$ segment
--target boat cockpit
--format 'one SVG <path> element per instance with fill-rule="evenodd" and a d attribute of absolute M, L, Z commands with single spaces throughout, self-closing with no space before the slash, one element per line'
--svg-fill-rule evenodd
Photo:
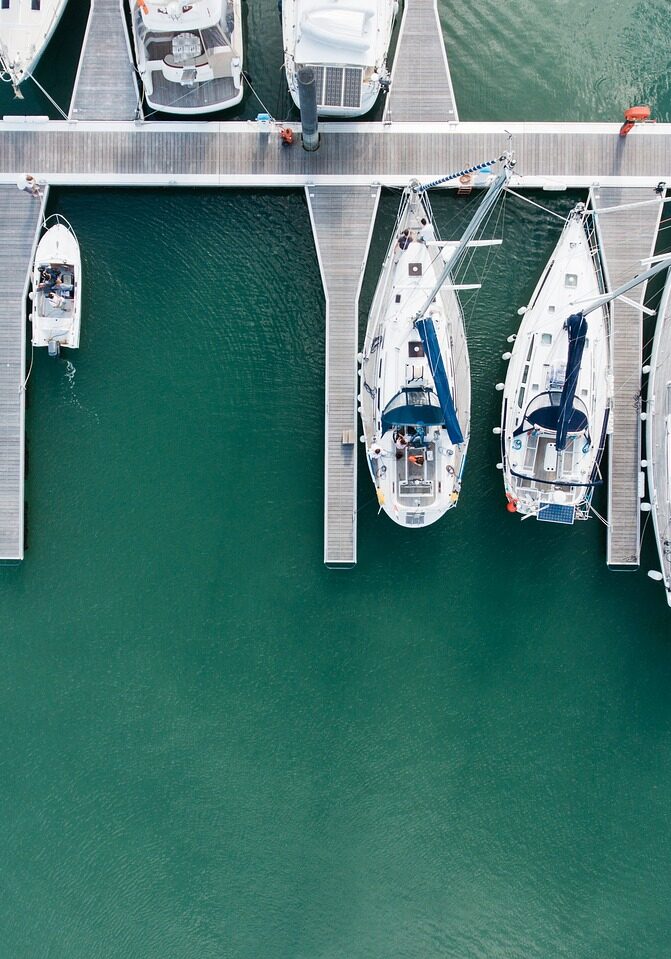
<path fill-rule="evenodd" d="M 73 312 L 74 308 L 75 286 L 75 273 L 74 268 L 71 264 L 55 262 L 38 263 L 39 280 L 35 293 L 35 298 L 38 315 L 57 319 Z"/>

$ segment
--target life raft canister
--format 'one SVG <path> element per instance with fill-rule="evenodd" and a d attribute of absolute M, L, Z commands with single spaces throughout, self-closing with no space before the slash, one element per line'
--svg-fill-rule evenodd
<path fill-rule="evenodd" d="M 632 107 L 627 109 L 624 113 L 625 122 L 621 127 L 619 133 L 620 137 L 625 137 L 629 133 L 636 123 L 645 122 L 649 120 L 651 112 L 651 108 L 646 105 Z"/>

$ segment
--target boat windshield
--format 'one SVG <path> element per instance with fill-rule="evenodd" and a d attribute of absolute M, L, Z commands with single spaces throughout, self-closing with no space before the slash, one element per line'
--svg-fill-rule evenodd
<path fill-rule="evenodd" d="M 413 425 L 418 426 L 440 426 L 444 424 L 444 416 L 435 393 L 432 389 L 425 387 L 405 388 L 395 395 L 385 408 L 382 415 L 382 425 L 383 431 L 396 427 Z"/>
<path fill-rule="evenodd" d="M 530 402 L 525 411 L 524 417 L 514 435 L 518 435 L 528 428 L 526 424 L 530 424 L 535 428 L 545 431 L 552 432 L 557 432 L 558 418 L 561 407 L 562 391 L 552 391 L 537 395 Z M 588 424 L 587 409 L 581 400 L 575 399 L 568 426 L 568 433 L 578 433 L 586 429 Z"/>

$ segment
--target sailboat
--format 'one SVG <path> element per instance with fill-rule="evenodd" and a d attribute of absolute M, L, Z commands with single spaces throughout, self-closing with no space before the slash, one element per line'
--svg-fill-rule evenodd
<path fill-rule="evenodd" d="M 594 489 L 602 482 L 599 468 L 607 437 L 612 393 L 609 336 L 609 304 L 671 264 L 667 258 L 611 292 L 604 293 L 598 250 L 590 226 L 591 216 L 583 204 L 578 204 L 569 215 L 558 243 L 538 283 L 528 307 L 521 309 L 523 319 L 516 337 L 503 392 L 501 429 L 502 466 L 508 511 L 539 520 L 570 525 L 589 516 Z"/>
<path fill-rule="evenodd" d="M 652 577 L 663 581 L 666 593 L 667 602 L 671 607 L 671 315 L 671 272 L 667 277 L 658 312 L 658 318 L 655 332 L 648 385 L 648 398 L 646 446 L 647 469 L 651 508 L 655 535 L 661 566 L 661 573 L 650 573 Z"/>
<path fill-rule="evenodd" d="M 56 214 L 45 221 L 46 231 L 38 243 L 32 272 L 31 313 L 32 334 L 31 342 L 34 347 L 47 347 L 50 356 L 58 356 L 61 347 L 78 348 L 80 337 L 81 313 L 81 261 L 79 244 L 70 223 L 62 216 Z"/>
<path fill-rule="evenodd" d="M 584 313 L 572 313 L 571 303 L 595 299 L 603 293 L 602 274 L 589 214 L 581 202 L 570 213 L 557 244 L 539 280 L 528 307 L 522 309 L 523 317 L 510 359 L 503 394 L 501 430 L 502 463 L 509 510 L 544 521 L 572 524 L 575 519 L 587 519 L 594 486 L 600 482 L 599 466 L 605 444 L 610 408 L 609 312 L 605 304 L 598 307 L 588 324 Z"/>
<path fill-rule="evenodd" d="M 488 166 L 484 163 L 422 187 L 414 182 L 404 191 L 395 230 L 387 252 L 370 311 L 361 362 L 359 403 L 369 468 L 381 508 L 399 525 L 410 527 L 429 526 L 458 502 L 469 437 L 471 407 L 469 358 L 458 290 L 478 288 L 478 284 L 455 285 L 451 280 L 470 247 L 501 242 L 473 239 L 493 208 L 512 172 L 513 160 L 509 154 L 502 155 L 503 170 L 494 179 L 459 242 L 441 242 L 426 193 L 431 186 Z"/>
<path fill-rule="evenodd" d="M 10 0 L 0 2 L 0 79 L 13 85 L 18 95 L 18 89 L 23 80 L 32 73 L 57 26 L 68 0 Z"/>
<path fill-rule="evenodd" d="M 189 3 L 148 0 L 130 0 L 132 28 L 138 70 L 144 86 L 146 102 L 152 109 L 177 114 L 204 114 L 232 107 L 242 100 L 243 37 L 240 0 L 193 0 Z"/>
<path fill-rule="evenodd" d="M 298 69 L 307 66 L 313 68 L 315 75 L 318 115 L 323 116 L 354 117 L 367 113 L 374 105 L 381 87 L 389 81 L 386 59 L 398 6 L 397 0 L 347 0 L 344 4 L 338 0 L 281 0 L 285 71 L 288 87 L 294 103 L 298 105 Z"/>

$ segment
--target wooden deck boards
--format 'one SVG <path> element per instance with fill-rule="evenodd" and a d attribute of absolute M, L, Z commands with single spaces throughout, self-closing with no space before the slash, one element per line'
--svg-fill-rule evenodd
<path fill-rule="evenodd" d="M 0 342 L 0 482 L 0 560 L 21 560 L 24 553 L 24 445 L 25 395 L 23 388 L 25 376 L 26 309 L 25 298 L 35 242 L 41 219 L 42 203 L 27 194 L 18 190 L 15 185 L 0 186 Z"/>
<path fill-rule="evenodd" d="M 386 121 L 458 121 L 457 110 L 438 13 L 436 0 L 406 0 L 392 72 L 392 83 L 385 107 L 384 117 Z"/>
<path fill-rule="evenodd" d="M 0 178 L 10 180 L 27 167 L 54 184 L 75 182 L 96 185 L 165 185 L 171 176 L 191 185 L 212 183 L 235 186 L 302 186 L 313 182 L 406 185 L 411 178 L 430 179 L 500 154 L 508 144 L 502 125 L 444 125 L 322 124 L 320 150 L 310 154 L 298 145 L 283 147 L 278 136 L 265 133 L 254 123 L 80 123 L 75 126 L 53 121 L 41 124 L 0 123 Z M 546 179 L 576 187 L 586 187 L 609 178 L 671 179 L 671 125 L 659 124 L 653 134 L 644 128 L 631 134 L 624 149 L 612 125 L 601 125 L 592 132 L 580 132 L 580 125 L 525 124 L 515 133 L 512 144 L 517 160 L 516 174 L 523 178 L 522 185 L 536 185 Z"/>
<path fill-rule="evenodd" d="M 642 319 L 639 310 L 621 301 L 611 304 L 611 357 L 613 380 L 612 427 L 609 450 L 607 563 L 614 568 L 637 568 L 640 560 L 640 511 L 639 478 L 641 471 L 641 434 L 640 409 L 642 350 Z M 612 213 L 596 214 L 608 289 L 614 289 L 642 271 L 641 261 L 653 253 L 662 207 L 661 196 L 657 202 Z M 655 199 L 654 191 L 650 189 L 601 187 L 593 190 L 592 197 L 596 210 Z M 630 299 L 642 303 L 645 295 L 645 284 L 628 293 Z"/>
<path fill-rule="evenodd" d="M 325 450 L 324 561 L 328 565 L 351 565 L 356 563 L 356 492 L 358 432 L 357 425 L 357 382 L 358 300 L 374 219 L 380 195 L 380 188 L 358 187 L 346 189 L 320 186 L 305 189 L 326 298 Z M 350 432 L 351 442 L 343 443 L 343 434 Z"/>
<path fill-rule="evenodd" d="M 70 108 L 70 118 L 80 120 L 134 120 L 138 101 L 138 90 L 123 8 L 123 0 L 91 0 L 91 9 Z"/>

